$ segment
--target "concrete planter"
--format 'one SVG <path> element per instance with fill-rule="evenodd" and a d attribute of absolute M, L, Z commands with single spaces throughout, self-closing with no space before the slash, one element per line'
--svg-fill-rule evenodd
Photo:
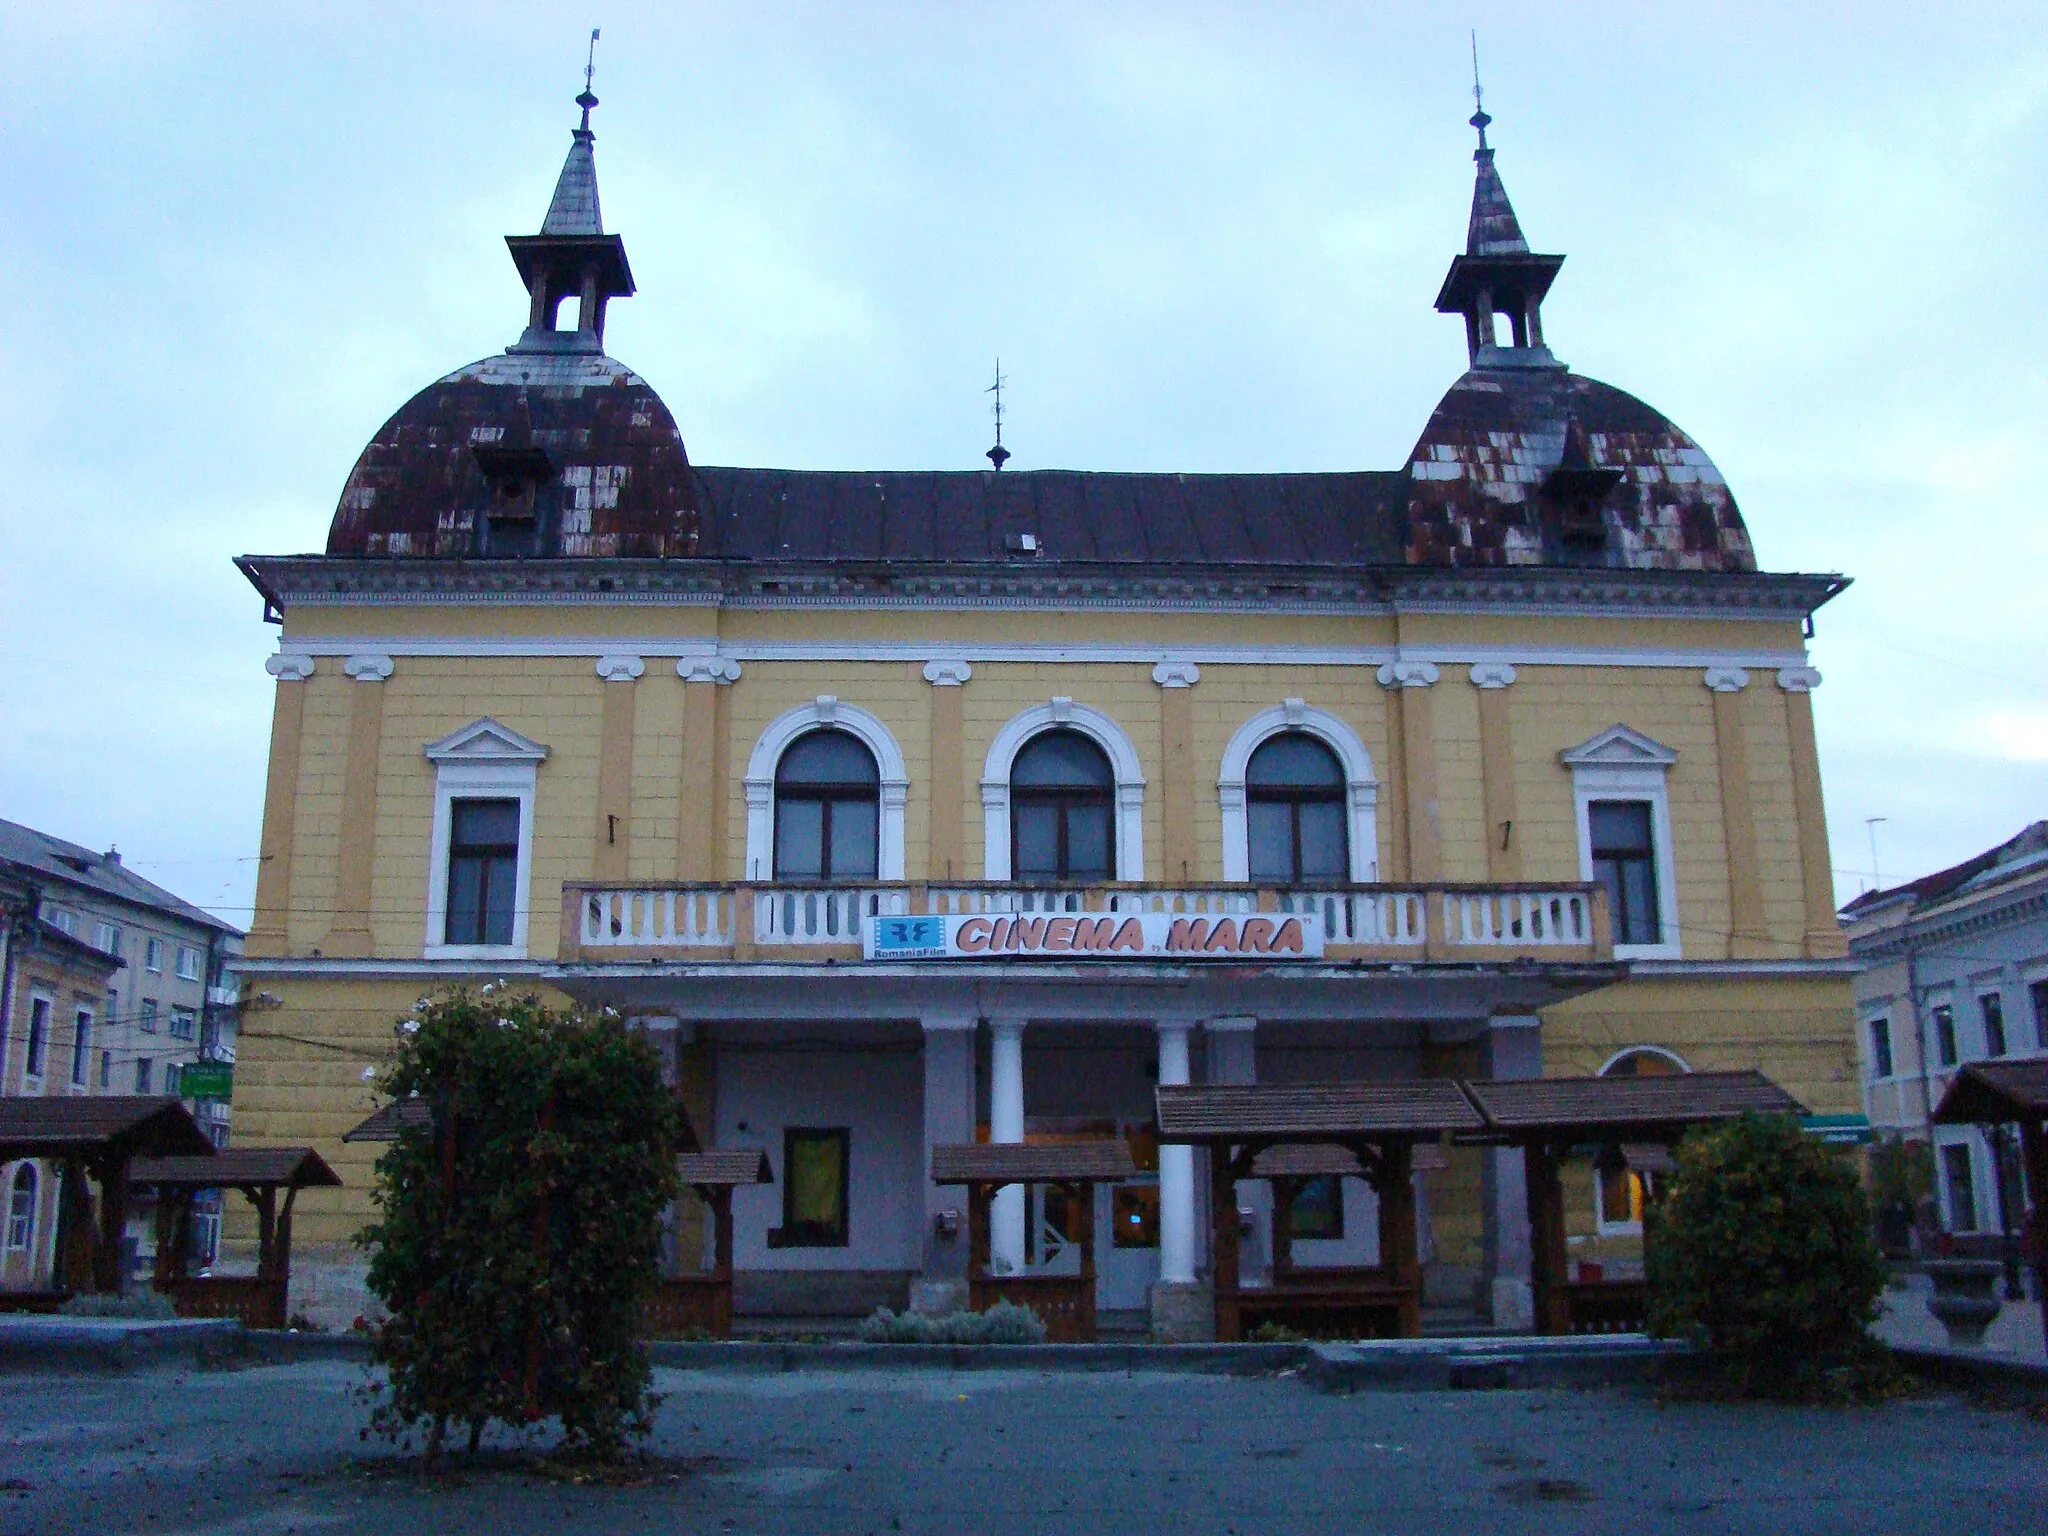
<path fill-rule="evenodd" d="M 1975 1348 L 1982 1346 L 1987 1328 L 2003 1309 L 1995 1290 L 2002 1266 L 1994 1260 L 1948 1260 L 1927 1262 L 1923 1267 L 1934 1284 L 1934 1292 L 1927 1302 L 1928 1311 L 1942 1323 L 1952 1347 Z"/>

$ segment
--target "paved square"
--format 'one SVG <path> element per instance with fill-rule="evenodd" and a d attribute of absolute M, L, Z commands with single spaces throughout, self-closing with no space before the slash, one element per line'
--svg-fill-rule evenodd
<path fill-rule="evenodd" d="M 427 1486 L 411 1475 L 359 1464 L 358 1366 L 324 1363 L 219 1372 L 165 1372 L 116 1378 L 12 1376 L 0 1398 L 0 1476 L 32 1487 L 0 1494 L 0 1531 L 11 1533 L 491 1532 L 918 1533 L 1070 1533 L 1635 1532 L 2019 1532 L 2048 1530 L 2048 1424 L 1939 1398 L 1853 1411 L 1658 1405 L 1636 1391 L 1527 1391 L 1322 1395 L 1295 1378 L 869 1370 L 756 1375 L 668 1372 L 655 1449 L 688 1471 L 638 1489 L 567 1486 L 504 1471 Z"/>

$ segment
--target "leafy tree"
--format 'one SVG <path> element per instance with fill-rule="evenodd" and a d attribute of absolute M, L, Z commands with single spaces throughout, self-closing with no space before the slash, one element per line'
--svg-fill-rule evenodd
<path fill-rule="evenodd" d="M 1829 1371 L 1860 1358 L 1884 1283 L 1882 1264 L 1872 1239 L 1868 1202 L 1853 1167 L 1803 1133 L 1791 1117 L 1748 1117 L 1691 1135 L 1678 1147 L 1671 1187 L 1648 1211 L 1645 1247 L 1651 1333 L 1690 1340 L 1707 1351 L 1729 1386 L 1743 1395 L 1810 1396 L 1825 1392 Z"/>
<path fill-rule="evenodd" d="M 522 1426 L 559 1417 L 566 1451 L 608 1459 L 651 1428 L 651 1377 L 642 1335 L 643 1308 L 657 1280 L 661 1216 L 675 1194 L 681 1118 L 652 1047 L 608 1010 L 602 1017 L 550 1010 L 539 999 L 488 986 L 426 999 L 399 1025 L 396 1057 L 376 1080 L 381 1092 L 428 1106 L 429 1123 L 407 1127 L 377 1164 L 379 1219 L 356 1239 L 372 1253 L 368 1284 L 390 1315 L 375 1331 L 372 1356 L 388 1373 L 373 1398 L 370 1431 L 403 1441 L 424 1424 L 426 1462 L 437 1461 L 448 1424 L 467 1424 L 472 1451 L 489 1420 Z"/>

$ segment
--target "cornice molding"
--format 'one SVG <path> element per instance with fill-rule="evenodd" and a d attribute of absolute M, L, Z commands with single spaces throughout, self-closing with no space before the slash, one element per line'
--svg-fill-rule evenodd
<path fill-rule="evenodd" d="M 1103 562 L 1010 563 L 768 562 L 715 560 L 444 560 L 298 555 L 239 557 L 236 564 L 264 596 L 279 607 L 368 604 L 658 604 L 747 608 L 940 609 L 1026 608 L 1311 613 L 1540 613 L 1597 616 L 1650 616 L 1685 613 L 1784 621 L 1806 617 L 1848 584 L 1836 575 L 1520 567 L 1457 570 L 1398 566 L 1177 565 Z"/>

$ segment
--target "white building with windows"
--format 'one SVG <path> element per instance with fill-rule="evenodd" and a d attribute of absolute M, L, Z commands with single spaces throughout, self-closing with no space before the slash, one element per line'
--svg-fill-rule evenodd
<path fill-rule="evenodd" d="M 1933 1216 L 1939 1228 L 1967 1251 L 1997 1252 L 2008 1226 L 2016 1233 L 2039 1192 L 2028 1190 L 2015 1136 L 1984 1127 L 1933 1125 L 1929 1118 L 1959 1067 L 1969 1062 L 2048 1056 L 2048 820 L 1965 862 L 1911 882 L 1860 896 L 1841 912 L 1852 953 L 1863 964 L 1854 986 L 1867 1115 L 1880 1135 L 1926 1144 L 1932 1151 Z"/>
<path fill-rule="evenodd" d="M 111 850 L 100 853 L 22 825 L 0 820 L 0 866 L 25 893 L 23 917 L 0 974 L 0 1091 L 5 1094 L 178 1095 L 184 1068 L 201 1060 L 233 1063 L 237 1044 L 237 982 L 231 964 L 241 954 L 241 930 L 136 874 Z M 23 1164 L 0 1167 L 0 1187 L 42 1233 L 39 1243 L 24 1229 L 23 1262 L 0 1270 L 0 1284 L 24 1285 L 32 1275 L 47 1275 L 55 1202 L 55 1172 Z M 210 1098 L 186 1103 L 219 1146 L 229 1143 L 230 1105 Z M 87 991 L 77 979 L 57 979 L 37 965 L 53 962 L 61 952 L 98 978 Z M 138 1255 L 152 1250 L 154 1239 L 147 1208 L 139 1204 L 129 1226 Z M 217 1231 L 217 1218 L 203 1211 L 205 1231 Z M 24 1195 L 31 1183 L 40 1191 L 38 1200 Z"/>

